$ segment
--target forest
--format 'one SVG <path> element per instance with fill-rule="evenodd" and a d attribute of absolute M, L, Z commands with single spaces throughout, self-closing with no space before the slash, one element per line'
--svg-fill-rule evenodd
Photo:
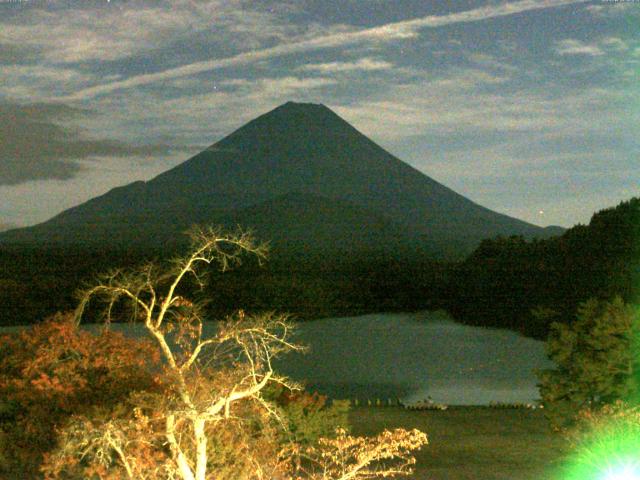
<path fill-rule="evenodd" d="M 223 235 L 214 229 L 192 230 L 190 252 L 168 261 L 166 252 L 59 250 L 3 248 L 2 315 L 33 327 L 0 338 L 0 473 L 8 478 L 180 478 L 185 480 L 215 478 L 344 480 L 412 475 L 416 452 L 428 442 L 415 415 L 401 428 L 372 432 L 370 419 L 360 426 L 367 437 L 349 432 L 360 414 L 346 403 L 311 392 L 274 371 L 270 361 L 283 352 L 305 348 L 291 341 L 292 317 L 272 311 L 298 311 L 297 320 L 373 311 L 445 308 L 459 320 L 476 325 L 508 328 L 533 337 L 547 339 L 548 356 L 558 366 L 538 372 L 545 422 L 563 437 L 543 434 L 554 450 L 543 453 L 554 462 L 571 447 L 577 454 L 575 478 L 588 478 L 582 470 L 591 460 L 594 434 L 604 442 L 618 442 L 620 429 L 635 438 L 640 421 L 636 405 L 637 339 L 640 323 L 634 304 L 638 297 L 640 198 L 595 213 L 588 226 L 577 226 L 550 240 L 527 241 L 519 237 L 485 240 L 470 257 L 455 265 L 424 262 L 405 263 L 398 259 L 350 259 L 337 265 L 267 263 L 268 246 L 254 244 L 250 233 Z M 80 322 L 132 321 L 142 323 L 149 339 L 130 339 L 107 329 L 96 334 L 77 328 Z M 447 431 L 468 414 L 477 423 L 488 415 L 479 410 L 465 409 L 448 417 Z M 223 320 L 212 337 L 203 337 L 203 322 L 213 315 Z M 404 415 L 393 408 L 380 415 L 394 423 Z M 541 416 L 524 415 L 533 428 L 542 428 Z M 615 436 L 596 429 L 618 424 Z M 533 463 L 530 472 L 539 472 L 546 464 Z M 474 450 L 486 441 L 474 439 Z M 494 422 L 509 415 L 495 414 Z M 636 445 L 624 440 L 624 449 Z"/>
<path fill-rule="evenodd" d="M 410 311 L 444 308 L 456 319 L 468 324 L 508 328 L 535 338 L 545 338 L 553 322 L 570 322 L 578 304 L 590 298 L 610 299 L 617 295 L 627 302 L 637 301 L 640 288 L 640 198 L 634 198 L 595 213 L 588 225 L 576 225 L 560 236 L 548 239 L 528 241 L 521 237 L 485 239 L 468 258 L 456 263 L 437 262 L 427 258 L 397 258 L 369 256 L 287 261 L 282 258 L 260 262 L 250 259 L 237 269 L 223 274 L 211 269 L 208 287 L 198 294 L 215 299 L 209 306 L 212 318 L 218 318 L 241 308 L 251 311 L 278 311 L 291 313 L 298 320 L 394 311 Z M 175 249 L 168 252 L 159 249 L 99 250 L 92 248 L 51 248 L 31 246 L 3 245 L 0 250 L 0 325 L 30 324 L 55 313 L 73 308 L 76 302 L 75 291 L 100 273 L 113 268 L 124 268 L 178 254 Z"/>
<path fill-rule="evenodd" d="M 576 225 L 560 236 L 544 240 L 525 241 L 522 237 L 487 239 L 463 262 L 453 266 L 448 278 L 445 307 L 456 319 L 474 325 L 503 327 L 519 331 L 528 336 L 545 339 L 553 322 L 571 323 L 578 304 L 592 298 L 607 300 L 619 295 L 627 303 L 637 303 L 640 293 L 640 198 L 633 198 L 618 205 L 595 213 L 588 225 Z"/>

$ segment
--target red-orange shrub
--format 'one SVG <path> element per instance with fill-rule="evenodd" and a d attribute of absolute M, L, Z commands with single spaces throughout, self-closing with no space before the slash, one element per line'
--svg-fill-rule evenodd
<path fill-rule="evenodd" d="M 159 387 L 159 379 L 154 378 L 153 366 L 159 364 L 159 352 L 151 342 L 131 339 L 105 328 L 98 335 L 78 328 L 70 314 L 58 314 L 44 322 L 15 334 L 0 336 L 0 456 L 3 460 L 0 472 L 27 478 L 36 475 L 44 454 L 55 446 L 57 430 L 72 414 L 81 414 L 97 407 L 111 409 L 135 390 L 153 390 Z"/>

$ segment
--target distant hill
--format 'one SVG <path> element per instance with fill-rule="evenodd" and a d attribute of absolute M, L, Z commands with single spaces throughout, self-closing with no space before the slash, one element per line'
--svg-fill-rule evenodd
<path fill-rule="evenodd" d="M 468 323 L 511 328 L 539 338 L 545 337 L 552 322 L 557 321 L 569 323 L 573 320 L 578 304 L 592 298 L 609 300 L 617 296 L 630 303 L 640 304 L 640 196 L 594 213 L 588 225 L 577 225 L 565 231 L 562 235 L 542 241 L 528 242 L 520 237 L 507 237 L 483 241 L 475 251 L 451 272 L 445 307 L 458 319 Z"/>
<path fill-rule="evenodd" d="M 557 228 L 545 229 L 482 207 L 423 174 L 384 150 L 323 105 L 289 102 L 257 118 L 190 159 L 147 182 L 138 181 L 112 190 L 66 211 L 39 225 L 0 233 L 0 243 L 109 245 L 162 245 L 175 243 L 181 232 L 194 223 L 253 227 L 260 238 L 272 241 L 274 255 L 343 255 L 364 254 L 375 251 L 386 255 L 424 253 L 434 258 L 460 258 L 471 252 L 483 238 L 514 235 L 543 238 L 559 234 Z"/>
<path fill-rule="evenodd" d="M 547 238 L 556 237 L 562 235 L 568 230 L 564 227 L 552 225 L 550 226 L 544 227 L 544 234 L 540 237 L 538 238 Z"/>

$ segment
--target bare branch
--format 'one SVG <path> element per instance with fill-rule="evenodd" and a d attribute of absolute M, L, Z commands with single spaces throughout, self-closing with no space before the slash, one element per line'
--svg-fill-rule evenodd
<path fill-rule="evenodd" d="M 300 386 L 274 372 L 272 359 L 285 352 L 304 350 L 292 340 L 293 327 L 287 316 L 271 313 L 248 317 L 243 311 L 219 324 L 211 338 L 203 338 L 203 307 L 181 295 L 182 284 L 188 276 L 202 287 L 206 279 L 206 267 L 215 264 L 223 271 L 238 264 L 242 254 L 252 254 L 262 261 L 268 248 L 255 242 L 250 233 L 240 231 L 230 236 L 213 228 L 193 228 L 190 233 L 193 248 L 189 254 L 175 260 L 165 272 L 151 264 L 129 271 L 114 271 L 102 277 L 99 284 L 83 292 L 76 314 L 78 323 L 90 299 L 95 297 L 105 302 L 108 321 L 118 301 L 127 301 L 137 318 L 139 313 L 144 319 L 145 328 L 158 345 L 165 363 L 163 373 L 166 387 L 161 393 L 135 397 L 132 401 L 137 408 L 144 404 L 154 411 L 156 422 L 152 428 L 137 418 L 122 426 L 118 433 L 100 437 L 110 453 L 118 459 L 128 478 L 145 478 L 138 469 L 150 467 L 142 460 L 133 458 L 124 434 L 129 425 L 140 428 L 141 422 L 163 441 L 164 466 L 161 475 L 157 469 L 152 478 L 174 478 L 184 480 L 203 480 L 210 478 L 208 436 L 219 427 L 226 428 L 247 411 L 260 412 L 260 418 L 276 420 L 285 426 L 280 413 L 263 395 L 268 384 L 277 384 L 293 390 Z M 306 452 L 308 462 L 317 468 L 306 475 L 309 480 L 351 480 L 408 474 L 415 459 L 409 454 L 426 443 L 426 436 L 419 431 L 384 432 L 373 439 L 349 436 L 343 431 L 338 431 L 335 438 L 321 440 L 319 444 Z M 81 455 L 95 455 L 97 444 L 77 444 Z M 268 473 L 256 462 L 255 475 L 267 477 Z"/>

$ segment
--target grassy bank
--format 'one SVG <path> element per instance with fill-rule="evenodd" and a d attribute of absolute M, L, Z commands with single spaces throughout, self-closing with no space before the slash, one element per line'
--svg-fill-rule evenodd
<path fill-rule="evenodd" d="M 550 431 L 541 410 L 513 409 L 497 409 L 478 407 L 461 407 L 440 411 L 409 411 L 398 407 L 376 408 L 359 407 L 352 410 L 350 417 L 355 434 L 373 434 L 385 428 L 418 428 L 428 434 L 429 443 L 417 456 L 415 479 L 444 480 L 558 480 L 554 474 L 568 448 L 562 437 Z"/>

